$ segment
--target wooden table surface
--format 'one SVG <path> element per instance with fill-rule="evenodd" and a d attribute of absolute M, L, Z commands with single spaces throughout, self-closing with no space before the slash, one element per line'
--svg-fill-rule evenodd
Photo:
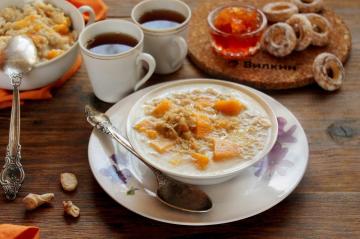
<path fill-rule="evenodd" d="M 218 226 L 192 227 L 169 225 L 144 218 L 120 206 L 106 194 L 95 180 L 88 165 L 87 149 L 91 128 L 85 121 L 83 113 L 85 105 L 89 103 L 104 111 L 111 106 L 96 99 L 92 92 L 84 66 L 65 86 L 56 91 L 51 101 L 27 102 L 22 108 L 22 128 L 21 137 L 23 164 L 26 171 L 26 180 L 17 199 L 12 202 L 7 202 L 2 194 L 0 200 L 0 223 L 10 223 L 40 226 L 42 238 L 225 238 L 360 238 L 360 69 L 360 0 L 326 0 L 325 2 L 344 18 L 351 30 L 353 38 L 353 48 L 351 56 L 346 66 L 347 78 L 343 88 L 338 93 L 326 93 L 316 86 L 312 86 L 296 90 L 276 92 L 266 92 L 286 106 L 298 117 L 306 132 L 310 145 L 310 160 L 306 174 L 297 189 L 285 200 L 271 209 L 259 215 L 240 221 Z M 26 212 L 20 201 L 29 192 L 36 193 L 55 192 L 56 198 L 51 207 L 44 207 L 32 212 Z M 105 0 L 109 7 L 109 18 L 129 18 L 130 10 L 139 0 Z M 190 62 L 186 61 L 184 67 L 176 73 L 169 76 L 153 76 L 151 84 L 169 80 L 207 76 L 195 68 Z M 74 172 L 78 176 L 80 183 L 78 190 L 72 194 L 63 193 L 59 185 L 59 174 L 66 171 Z M 0 156 L 4 156 L 7 143 L 10 109 L 0 110 Z M 81 217 L 76 221 L 64 217 L 61 202 L 71 198 L 81 209 Z M 200 1 L 187 1 L 193 8 Z"/>

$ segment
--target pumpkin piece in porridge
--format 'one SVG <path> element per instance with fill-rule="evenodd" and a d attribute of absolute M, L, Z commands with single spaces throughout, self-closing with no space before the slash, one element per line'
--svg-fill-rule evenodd
<path fill-rule="evenodd" d="M 211 123 L 211 121 L 208 116 L 204 115 L 196 115 L 196 121 L 195 136 L 198 138 L 203 138 L 205 137 L 212 131 L 213 127 Z"/>
<path fill-rule="evenodd" d="M 53 49 L 49 51 L 48 51 L 47 55 L 47 59 L 50 59 L 48 60 L 55 58 L 63 53 L 63 51 L 58 49 Z"/>
<path fill-rule="evenodd" d="M 155 124 L 148 120 L 142 120 L 142 121 L 137 124 L 136 124 L 134 128 L 139 132 L 144 134 L 150 139 L 156 139 L 158 137 L 158 133 L 155 129 Z"/>
<path fill-rule="evenodd" d="M 161 101 L 155 108 L 152 112 L 152 115 L 157 118 L 163 117 L 162 116 L 170 109 L 171 105 L 171 102 L 172 101 L 165 99 Z"/>
<path fill-rule="evenodd" d="M 36 16 L 32 15 L 31 15 L 29 16 L 28 16 L 24 18 L 13 23 L 13 28 L 16 30 L 18 30 L 29 27 L 33 22 L 34 21 L 36 20 Z"/>
<path fill-rule="evenodd" d="M 54 26 L 53 29 L 53 30 L 62 35 L 64 35 L 68 34 L 70 30 L 68 25 L 64 24 L 58 24 Z"/>
<path fill-rule="evenodd" d="M 214 155 L 213 159 L 216 161 L 220 161 L 233 158 L 240 155 L 240 150 L 239 145 L 232 142 L 228 140 L 224 140 L 214 139 L 213 142 L 213 147 Z"/>
<path fill-rule="evenodd" d="M 174 146 L 174 142 L 151 142 L 150 141 L 149 146 L 152 148 L 157 152 L 160 154 L 163 154 L 167 152 Z"/>
<path fill-rule="evenodd" d="M 218 111 L 225 115 L 232 116 L 236 116 L 240 114 L 240 112 L 247 108 L 245 107 L 246 106 L 239 101 L 240 100 L 235 99 L 230 99 L 226 100 L 220 100 L 216 102 L 215 103 L 214 108 Z"/>
<path fill-rule="evenodd" d="M 205 170 L 209 163 L 209 158 L 206 156 L 202 154 L 198 153 L 194 153 L 191 155 L 194 160 L 195 158 L 195 161 L 194 162 L 198 169 L 203 170 Z"/>
<path fill-rule="evenodd" d="M 145 119 L 140 122 L 136 124 L 134 128 L 139 132 L 143 133 L 148 130 L 154 128 L 154 124 L 150 121 Z"/>
<path fill-rule="evenodd" d="M 155 139 L 159 136 L 158 135 L 157 131 L 149 129 L 150 130 L 146 130 L 145 132 L 146 136 L 150 139 Z"/>

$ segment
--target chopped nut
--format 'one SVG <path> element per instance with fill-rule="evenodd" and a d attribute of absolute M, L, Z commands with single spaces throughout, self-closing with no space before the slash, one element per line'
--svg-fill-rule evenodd
<path fill-rule="evenodd" d="M 63 204 L 65 213 L 71 216 L 77 218 L 75 217 L 79 217 L 80 213 L 80 209 L 75 205 L 71 202 L 73 201 L 63 201 Z"/>
<path fill-rule="evenodd" d="M 60 179 L 62 187 L 65 191 L 74 191 L 76 188 L 78 184 L 78 181 L 75 174 L 71 173 L 63 173 L 60 175 Z"/>
<path fill-rule="evenodd" d="M 54 194 L 52 193 L 48 193 L 40 195 L 31 193 L 25 197 L 23 198 L 23 202 L 27 210 L 31 210 L 35 209 L 41 205 L 46 203 L 50 203 L 54 198 Z"/>

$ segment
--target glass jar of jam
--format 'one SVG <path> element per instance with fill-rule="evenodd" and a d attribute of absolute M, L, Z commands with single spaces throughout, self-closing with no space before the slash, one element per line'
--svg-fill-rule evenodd
<path fill-rule="evenodd" d="M 260 49 L 260 41 L 267 24 L 267 19 L 263 12 L 256 8 L 251 6 L 235 5 L 229 5 L 227 6 L 223 6 L 216 9 L 211 12 L 208 17 L 208 21 L 212 42 L 212 46 L 217 53 L 225 59 L 234 60 L 241 60 L 253 55 Z"/>

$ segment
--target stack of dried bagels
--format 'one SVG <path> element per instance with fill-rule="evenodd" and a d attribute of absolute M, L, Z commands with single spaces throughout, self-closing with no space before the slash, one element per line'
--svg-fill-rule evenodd
<path fill-rule="evenodd" d="M 326 18 L 319 14 L 324 8 L 324 4 L 323 0 L 292 0 L 292 2 L 275 2 L 267 4 L 262 8 L 269 22 L 273 23 L 265 32 L 262 41 L 262 49 L 266 51 L 270 54 L 276 57 L 285 57 L 295 51 L 302 51 L 306 49 L 311 45 L 321 47 L 326 46 L 329 42 L 331 31 L 331 24 Z M 324 89 L 329 91 L 333 91 L 340 88 L 345 77 L 345 73 L 342 62 L 334 55 L 330 53 L 323 53 L 316 57 L 313 66 L 314 77 L 317 83 Z"/>

